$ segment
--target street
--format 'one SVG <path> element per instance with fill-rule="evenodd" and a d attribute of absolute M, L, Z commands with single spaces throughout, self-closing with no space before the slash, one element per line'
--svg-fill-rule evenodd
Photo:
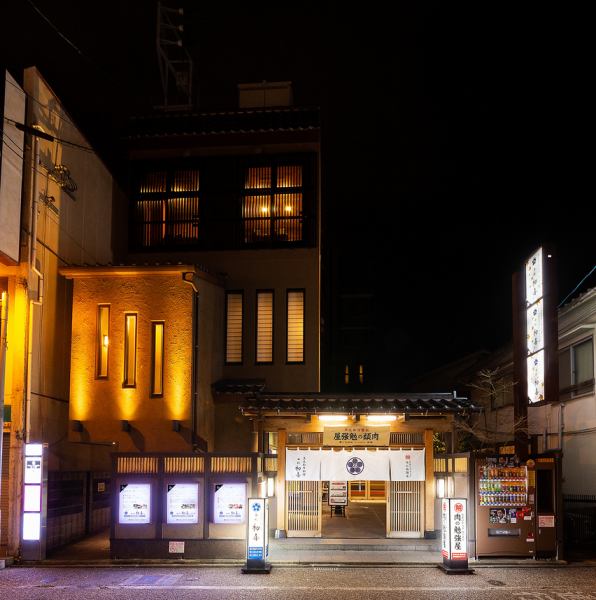
<path fill-rule="evenodd" d="M 262 599 L 307 600 L 345 598 L 350 600 L 407 598 L 413 600 L 446 598 L 488 600 L 510 598 L 517 600 L 596 600 L 596 566 L 518 568 L 514 567 L 478 567 L 473 575 L 447 575 L 435 567 L 382 568 L 376 567 L 274 567 L 270 575 L 242 575 L 238 567 L 127 567 L 77 568 L 14 567 L 0 571 L 0 598 L 7 600 L 83 599 L 89 600 L 113 598 L 150 600 L 156 598 L 183 600 L 190 599 Z"/>

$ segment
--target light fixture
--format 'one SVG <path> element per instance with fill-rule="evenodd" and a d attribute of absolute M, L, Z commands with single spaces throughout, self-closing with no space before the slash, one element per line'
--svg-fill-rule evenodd
<path fill-rule="evenodd" d="M 292 207 L 290 205 L 286 205 L 285 207 L 285 211 L 288 212 L 292 212 Z"/>
<path fill-rule="evenodd" d="M 104 335 L 103 338 L 103 346 L 107 348 L 109 344 L 109 339 L 108 335 Z"/>
<path fill-rule="evenodd" d="M 121 423 L 122 431 L 126 432 L 130 432 L 131 430 L 131 426 L 128 420 L 122 420 Z"/>
<path fill-rule="evenodd" d="M 332 421 L 347 421 L 349 416 L 345 415 L 319 415 L 319 421 L 323 421 L 327 422 Z"/>
<path fill-rule="evenodd" d="M 397 420 L 397 417 L 394 415 L 368 415 L 367 417 L 367 421 L 370 422 L 391 422 Z"/>

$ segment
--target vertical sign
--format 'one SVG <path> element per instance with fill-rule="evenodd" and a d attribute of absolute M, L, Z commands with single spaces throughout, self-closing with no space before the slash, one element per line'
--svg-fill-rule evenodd
<path fill-rule="evenodd" d="M 242 573 L 266 573 L 270 572 L 271 567 L 266 561 L 268 555 L 269 539 L 269 507 L 267 498 L 248 498 L 248 505 L 247 534 L 246 566 L 242 569 Z"/>
<path fill-rule="evenodd" d="M 25 560 L 41 560 L 45 558 L 45 483 L 47 479 L 47 470 L 45 462 L 45 451 L 44 444 L 24 444 L 23 481 L 22 546 L 22 555 Z"/>
<path fill-rule="evenodd" d="M 466 499 L 453 498 L 442 498 L 442 542 L 443 570 L 452 573 L 469 573 L 472 571 L 468 567 L 467 536 L 467 503 Z"/>
<path fill-rule="evenodd" d="M 526 307 L 527 392 L 531 404 L 545 400 L 545 369 L 544 318 L 543 299 L 544 295 L 543 274 L 543 249 L 539 248 L 525 264 L 525 271 L 526 291 L 525 295 Z"/>

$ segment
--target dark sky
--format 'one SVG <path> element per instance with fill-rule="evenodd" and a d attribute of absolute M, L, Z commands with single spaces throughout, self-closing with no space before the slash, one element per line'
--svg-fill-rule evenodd
<path fill-rule="evenodd" d="M 184 40 L 195 60 L 196 82 L 200 109 L 234 108 L 237 82 L 292 80 L 296 104 L 321 105 L 323 124 L 324 190 L 331 223 L 328 233 L 345 270 L 354 273 L 347 287 L 372 287 L 376 296 L 379 354 L 388 365 L 393 364 L 400 380 L 479 348 L 495 348 L 511 339 L 510 275 L 539 243 L 552 242 L 558 249 L 560 299 L 564 298 L 596 263 L 594 185 L 591 176 L 593 152 L 585 150 L 593 134 L 590 52 L 584 26 L 587 15 L 512 4 L 413 2 L 385 5 L 359 5 L 357 12 L 345 3 L 321 8 L 306 3 L 267 5 L 245 2 L 241 9 L 225 3 L 181 2 L 186 11 Z M 35 63 L 108 163 L 118 170 L 118 135 L 130 114 L 146 113 L 162 102 L 155 46 L 155 2 L 105 1 L 97 4 L 24 0 L 3 9 L 0 57 L 12 70 Z M 34 9 L 35 5 L 78 50 L 73 49 Z M 594 275 L 583 287 L 596 285 Z"/>

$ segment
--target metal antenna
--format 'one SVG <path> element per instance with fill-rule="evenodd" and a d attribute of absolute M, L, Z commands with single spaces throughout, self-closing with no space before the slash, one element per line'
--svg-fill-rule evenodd
<path fill-rule="evenodd" d="M 157 9 L 157 25 L 156 46 L 164 99 L 163 110 L 188 110 L 192 108 L 192 86 L 193 62 L 188 51 L 184 48 L 181 33 L 185 30 L 182 21 L 184 13 L 183 8 L 169 8 L 158 2 Z"/>

